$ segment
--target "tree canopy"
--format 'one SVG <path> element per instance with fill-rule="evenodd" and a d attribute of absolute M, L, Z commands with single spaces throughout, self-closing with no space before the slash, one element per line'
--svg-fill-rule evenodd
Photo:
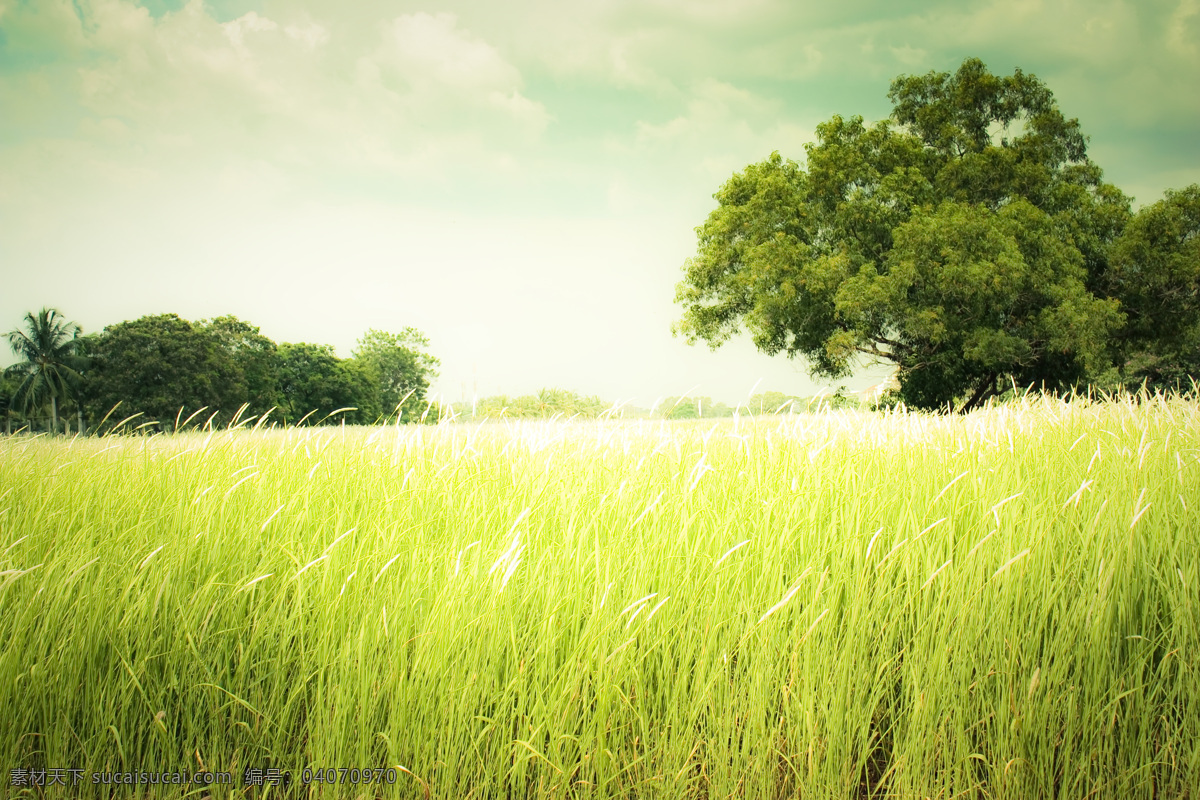
<path fill-rule="evenodd" d="M 1132 378 L 1154 387 L 1189 386 L 1191 378 L 1200 378 L 1200 186 L 1193 185 L 1182 190 L 1167 192 L 1164 199 L 1140 210 L 1129 223 L 1113 247 L 1110 280 L 1112 292 L 1121 298 L 1128 321 L 1122 346 Z"/>
<path fill-rule="evenodd" d="M 282 402 L 281 413 L 287 423 L 321 424 L 337 411 L 347 409 L 334 421 L 345 421 L 354 424 L 372 424 L 382 416 L 378 388 L 378 374 L 371 365 L 337 357 L 331 346 L 305 343 L 284 343 L 279 349 L 279 392 Z"/>
<path fill-rule="evenodd" d="M 243 403 L 244 387 L 234 380 L 229 356 L 211 332 L 174 314 L 160 314 L 108 326 L 97 336 L 90 349 L 94 364 L 88 374 L 86 389 L 89 415 L 97 420 L 119 405 L 121 417 L 141 413 L 144 422 L 157 421 L 165 423 L 205 409 L 212 415 L 223 411 L 230 415 Z"/>
<path fill-rule="evenodd" d="M 258 415 L 280 405 L 277 345 L 261 333 L 258 327 L 229 314 L 199 323 L 200 327 L 213 337 L 222 352 L 223 380 L 226 384 L 222 401 L 223 407 L 235 409 L 245 403 L 249 414 Z"/>
<path fill-rule="evenodd" d="M 416 328 L 407 327 L 398 335 L 370 328 L 359 341 L 353 355 L 356 360 L 369 366 L 373 372 L 379 395 L 378 402 L 385 416 L 397 415 L 402 422 L 418 421 L 431 412 L 426 396 L 431 380 L 436 378 L 439 360 L 428 353 L 429 340 Z"/>
<path fill-rule="evenodd" d="M 817 127 L 817 141 L 807 146 L 805 167 L 775 154 L 735 175 L 714 195 L 719 205 L 698 229 L 698 254 L 687 261 L 675 297 L 685 310 L 674 331 L 716 347 L 745 327 L 761 351 L 805 357 L 815 375 L 839 379 L 863 361 L 886 361 L 896 366 L 900 398 L 916 408 L 969 410 L 1014 384 L 1066 391 L 1123 366 L 1127 290 L 1146 279 L 1141 273 L 1120 286 L 1110 265 L 1131 216 L 1129 198 L 1102 179 L 1102 172 L 1089 158 L 1078 120 L 1065 118 L 1046 85 L 1018 69 L 1010 76 L 993 76 L 978 59 L 966 59 L 957 72 L 898 77 L 891 85 L 892 117 L 867 127 L 861 117 L 835 117 Z"/>

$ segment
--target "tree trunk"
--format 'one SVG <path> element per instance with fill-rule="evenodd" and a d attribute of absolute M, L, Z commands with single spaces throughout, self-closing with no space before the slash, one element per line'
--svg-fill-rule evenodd
<path fill-rule="evenodd" d="M 51 403 L 51 429 L 56 435 L 58 432 L 58 422 L 56 398 L 52 395 L 50 399 Z"/>
<path fill-rule="evenodd" d="M 77 408 L 77 428 L 78 434 L 82 436 L 84 432 L 82 412 L 81 408 Z"/>
<path fill-rule="evenodd" d="M 963 414 L 968 413 L 978 407 L 991 396 L 998 393 L 995 386 L 998 374 L 992 373 L 980 383 L 974 395 L 960 408 L 958 413 Z"/>

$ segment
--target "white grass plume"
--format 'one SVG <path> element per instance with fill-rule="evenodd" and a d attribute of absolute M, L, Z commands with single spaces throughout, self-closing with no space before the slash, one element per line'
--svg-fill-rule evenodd
<path fill-rule="evenodd" d="M 455 573 L 456 577 L 460 573 L 462 557 L 467 551 L 476 546 L 481 544 L 481 540 L 476 540 L 461 550 L 459 552 L 456 559 L 455 568 Z"/>
<path fill-rule="evenodd" d="M 801 583 L 810 570 L 806 569 L 797 581 L 788 592 L 784 595 L 782 599 L 773 606 L 757 620 L 759 625 L 785 605 L 796 593 L 800 587 Z"/>
<path fill-rule="evenodd" d="M 251 580 L 245 584 L 239 589 L 235 593 L 247 590 L 256 584 L 272 576 L 275 573 L 267 573 Z"/>
<path fill-rule="evenodd" d="M 401 553 L 398 553 L 384 565 L 377 574 L 373 581 L 373 585 L 377 583 L 390 566 L 400 557 Z"/>
<path fill-rule="evenodd" d="M 748 539 L 728 549 L 715 564 L 714 568 L 719 566 L 736 551 L 750 542 L 752 540 Z"/>
<path fill-rule="evenodd" d="M 297 579 L 305 572 L 314 566 L 327 558 L 327 555 L 323 555 L 311 561 L 300 569 L 293 577 L 293 580 Z"/>
<path fill-rule="evenodd" d="M 265 531 L 270 522 L 283 510 L 287 503 L 284 503 L 279 506 L 262 524 L 260 528 L 260 533 Z"/>
<path fill-rule="evenodd" d="M 1026 548 L 1008 561 L 995 572 L 990 579 L 994 579 L 1010 568 L 1010 567 L 1030 553 L 1030 548 Z"/>
<path fill-rule="evenodd" d="M 657 596 L 657 592 L 646 595 L 630 604 L 620 612 L 618 616 L 621 616 L 637 607 L 642 606 L 650 600 Z"/>
<path fill-rule="evenodd" d="M 353 527 L 340 535 L 324 550 L 322 557 L 329 554 L 330 551 L 343 539 L 356 531 L 357 527 Z"/>

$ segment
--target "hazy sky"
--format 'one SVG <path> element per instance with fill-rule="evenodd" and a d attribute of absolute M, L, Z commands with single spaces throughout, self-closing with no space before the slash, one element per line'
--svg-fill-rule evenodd
<path fill-rule="evenodd" d="M 1200 0 L 1001 0 L 978 2 L 735 0 L 478 0 L 406 2 L 375 0 L 0 0 L 0 329 L 10 330 L 27 310 L 55 306 L 90 331 L 147 314 L 174 312 L 190 320 L 235 313 L 275 340 L 330 343 L 345 357 L 366 328 L 418 327 L 444 365 L 436 389 L 449 401 L 465 392 L 521 394 L 549 385 L 649 404 L 661 395 L 695 392 L 734 402 L 755 386 L 804 395 L 816 391 L 803 363 L 758 355 L 747 338 L 714 352 L 671 337 L 674 286 L 722 181 L 774 150 L 799 161 L 817 123 L 836 113 L 878 119 L 888 114 L 887 87 L 896 75 L 955 70 L 966 56 L 980 56 L 998 74 L 1020 67 L 1047 82 L 1067 116 L 1079 118 L 1105 176 L 1143 203 L 1200 179 Z M 877 382 L 866 374 L 847 382 L 852 390 Z"/>

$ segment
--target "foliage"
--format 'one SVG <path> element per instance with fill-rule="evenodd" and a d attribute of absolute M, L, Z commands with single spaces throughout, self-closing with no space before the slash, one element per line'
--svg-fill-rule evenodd
<path fill-rule="evenodd" d="M 548 419 L 553 417 L 572 418 L 597 418 L 612 408 L 612 404 L 607 403 L 596 396 L 586 396 L 567 390 L 544 387 L 535 394 L 515 397 L 499 395 L 482 398 L 476 402 L 456 404 L 453 409 L 456 415 L 477 419 Z"/>
<path fill-rule="evenodd" d="M 6 433 L 11 433 L 12 423 L 12 416 L 15 410 L 13 407 L 12 399 L 18 385 L 17 381 L 7 375 L 6 372 L 0 372 L 0 413 L 4 416 Z"/>
<path fill-rule="evenodd" d="M 155 315 L 111 325 L 94 337 L 82 337 L 74 323 L 64 323 L 56 311 L 43 311 L 40 316 L 28 315 L 27 320 L 38 329 L 37 335 L 10 332 L 10 341 L 27 349 L 42 341 L 52 354 L 41 360 L 49 369 L 30 372 L 28 365 L 15 365 L 5 374 L 27 378 L 12 407 L 16 409 L 39 407 L 49 401 L 54 415 L 56 401 L 64 399 L 79 412 L 85 409 L 93 424 L 106 418 L 108 428 L 129 419 L 131 428 L 173 430 L 181 426 L 218 425 L 261 417 L 275 409 L 274 418 L 293 423 L 307 416 L 307 422 L 373 424 L 384 418 L 383 400 L 390 400 L 408 381 L 418 389 L 404 404 L 407 419 L 437 420 L 437 411 L 423 400 L 438 360 L 424 351 L 429 342 L 416 330 L 408 327 L 398 336 L 370 330 L 360 342 L 361 358 L 339 359 L 329 346 L 303 344 L 278 347 L 255 326 L 230 315 L 193 323 L 173 314 Z M 332 417 L 328 415 L 343 407 L 352 410 Z M 57 395 L 47 394 L 47 387 L 57 387 Z"/>
<path fill-rule="evenodd" d="M 954 76 L 944 73 L 899 78 L 892 83 L 893 119 L 866 128 L 861 118 L 835 117 L 817 127 L 818 143 L 806 146 L 807 168 L 776 154 L 732 177 L 714 196 L 720 204 L 698 230 L 698 253 L 686 262 L 675 299 L 686 309 L 674 331 L 717 347 L 745 325 L 762 351 L 806 358 L 815 376 L 844 377 L 863 358 L 895 363 L 901 398 L 911 407 L 937 409 L 958 402 L 967 411 L 1012 384 L 1038 383 L 1049 389 L 1067 389 L 1108 368 L 1111 353 L 1105 345 L 1122 322 L 1117 301 L 1093 294 L 1107 272 L 1107 249 L 1128 216 L 1128 198 L 1101 180 L 1101 170 L 1088 160 L 1078 121 L 1064 118 L 1049 90 L 1032 75 L 992 76 L 978 59 L 967 59 Z"/>
<path fill-rule="evenodd" d="M 665 418 L 677 420 L 712 418 L 725 418 L 733 416 L 735 410 L 726 404 L 714 402 L 710 396 L 682 396 L 680 397 L 666 397 L 658 406 L 656 411 Z"/>
<path fill-rule="evenodd" d="M 229 420 L 245 400 L 245 383 L 233 379 L 234 365 L 232 358 L 216 335 L 202 324 L 194 324 L 174 314 L 161 314 L 107 326 L 89 347 L 94 361 L 85 386 L 86 409 L 93 420 L 103 419 L 115 407 L 110 423 L 140 413 L 133 424 L 172 429 L 174 423 L 204 409 L 197 419 L 201 422 L 216 414 L 218 420 Z"/>
<path fill-rule="evenodd" d="M 281 411 L 287 424 L 312 424 L 345 422 L 353 424 L 373 424 L 381 418 L 382 410 L 378 400 L 378 376 L 371 365 L 352 359 L 344 360 L 337 357 L 332 346 L 304 343 L 285 343 L 279 346 Z M 340 409 L 352 409 L 334 417 L 329 416 Z"/>
<path fill-rule="evenodd" d="M 19 381 L 12 394 L 11 405 L 26 414 L 49 407 L 51 430 L 58 432 L 58 402 L 73 396 L 81 380 L 81 372 L 87 365 L 87 359 L 79 353 L 82 331 L 76 323 L 65 320 L 57 309 L 43 308 L 39 313 L 26 313 L 24 330 L 17 328 L 6 334 L 11 349 L 21 360 L 7 369 L 5 374 Z"/>
<path fill-rule="evenodd" d="M 959 418 L 841 412 L 669 425 L 654 421 L 432 427 L 423 429 L 223 431 L 174 437 L 18 441 L 0 438 L 0 485 L 8 492 L 0 542 L 0 758 L 7 771 L 69 765 L 85 772 L 231 770 L 238 786 L 248 765 L 289 771 L 293 786 L 330 766 L 394 769 L 393 782 L 309 784 L 299 795 L 336 798 L 714 798 L 837 800 L 849 798 L 1191 798 L 1200 784 L 1200 606 L 1200 515 L 1200 407 L 1177 399 L 1095 404 L 1028 399 Z M 179 798 L 179 787 L 144 785 L 124 793 L 84 780 L 70 794 L 79 800 Z"/>
<path fill-rule="evenodd" d="M 356 360 L 370 366 L 378 380 L 378 403 L 388 418 L 399 412 L 399 421 L 412 422 L 428 419 L 430 405 L 426 396 L 431 381 L 436 378 L 439 360 L 426 352 L 430 342 L 421 332 L 409 326 L 398 335 L 370 328 L 358 342 L 358 346 L 353 355 Z"/>
<path fill-rule="evenodd" d="M 260 333 L 260 328 L 231 315 L 227 315 L 200 322 L 199 326 L 213 336 L 228 357 L 223 360 L 224 373 L 220 377 L 224 387 L 223 408 L 234 409 L 245 403 L 248 407 L 245 413 L 256 417 L 279 405 L 279 362 L 276 343 Z"/>
<path fill-rule="evenodd" d="M 1191 378 L 1200 378 L 1200 185 L 1193 185 L 1179 191 L 1168 191 L 1164 199 L 1138 211 L 1113 247 L 1111 281 L 1113 293 L 1122 298 L 1122 306 L 1129 320 L 1121 345 L 1127 351 L 1126 378 L 1130 384 L 1146 383 L 1152 388 L 1190 388 Z"/>

